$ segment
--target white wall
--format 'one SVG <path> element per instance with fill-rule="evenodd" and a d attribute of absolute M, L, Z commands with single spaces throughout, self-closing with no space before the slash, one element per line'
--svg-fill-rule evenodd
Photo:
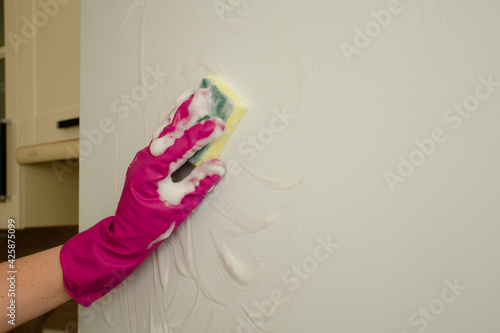
<path fill-rule="evenodd" d="M 500 86 L 482 83 L 490 79 L 500 83 L 499 3 L 492 0 L 468 1 L 437 0 L 365 1 L 230 1 L 88 0 L 82 2 L 81 141 L 87 140 L 85 131 L 94 131 L 93 141 L 82 154 L 80 222 L 83 230 L 115 211 L 127 167 L 136 151 L 148 144 L 156 123 L 172 109 L 176 97 L 188 88 L 196 88 L 204 74 L 218 73 L 227 77 L 245 97 L 251 107 L 220 158 L 234 166 L 221 189 L 207 198 L 205 207 L 195 212 L 122 286 L 89 309 L 80 309 L 81 332 L 452 332 L 491 331 L 498 326 L 497 300 L 500 295 L 498 262 L 499 238 L 500 159 L 498 155 L 500 110 Z M 151 79 L 150 69 L 168 73 L 159 79 L 160 85 L 126 112 L 121 96 L 137 92 L 144 79 Z M 115 127 L 111 133 L 97 134 L 100 121 L 111 118 Z M 275 132 L 267 130 L 284 113 L 293 115 Z M 254 154 L 249 150 L 252 138 L 266 141 Z M 474 111 L 454 111 L 453 106 L 465 103 Z M 370 42 L 355 29 L 370 29 Z M 338 245 L 326 251 L 321 245 L 329 240 Z M 416 166 L 400 166 L 402 159 L 411 159 Z M 374 11 L 384 22 L 376 24 Z M 226 4 L 224 14 L 217 5 Z M 351 57 L 342 52 L 350 47 Z"/>

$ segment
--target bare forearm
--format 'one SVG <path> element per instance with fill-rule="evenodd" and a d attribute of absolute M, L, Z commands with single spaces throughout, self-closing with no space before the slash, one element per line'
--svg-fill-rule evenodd
<path fill-rule="evenodd" d="M 61 246 L 15 260 L 15 274 L 8 274 L 7 271 L 13 271 L 9 267 L 9 262 L 0 263 L 0 276 L 5 276 L 0 281 L 0 308 L 7 312 L 11 303 L 11 299 L 15 299 L 15 325 L 17 326 L 36 317 L 47 312 L 61 304 L 67 301 L 71 298 L 64 288 L 62 271 L 59 257 Z M 16 327 L 8 323 L 9 317 L 5 316 L 0 320 L 0 331 L 4 332 Z M 9 290 L 11 290 L 11 280 L 7 278 L 15 276 L 15 297 L 9 297 Z"/>

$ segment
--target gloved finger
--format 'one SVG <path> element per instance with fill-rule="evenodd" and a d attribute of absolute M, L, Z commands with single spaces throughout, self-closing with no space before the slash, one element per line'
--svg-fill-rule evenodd
<path fill-rule="evenodd" d="M 178 107 L 184 103 L 186 101 L 192 96 L 194 95 L 195 91 L 188 89 L 179 96 L 176 101 L 176 106 Z"/>
<path fill-rule="evenodd" d="M 154 132 L 153 135 L 153 140 L 152 145 L 160 138 L 167 136 L 169 136 L 174 139 L 182 134 L 182 128 L 185 127 L 188 122 L 189 114 L 188 106 L 192 99 L 192 96 L 191 96 L 177 108 L 173 110 L 170 114 Z"/>
<path fill-rule="evenodd" d="M 160 139 L 166 137 L 170 140 L 174 140 L 182 136 L 184 131 L 193 126 L 204 118 L 208 117 L 209 113 L 209 109 L 212 103 L 210 90 L 206 89 L 198 89 L 194 94 L 187 96 L 190 91 L 180 96 L 177 102 L 181 104 L 154 132 L 151 153 L 157 157 L 165 152 L 157 148 L 162 145 L 156 142 Z"/>
<path fill-rule="evenodd" d="M 173 182 L 170 176 L 158 182 L 158 192 L 161 200 L 168 206 L 176 206 L 182 203 L 184 208 L 188 214 L 202 201 L 204 196 L 209 192 L 222 177 L 225 172 L 225 166 L 223 162 L 219 160 L 211 160 L 193 169 L 189 176 L 179 182 Z"/>
<path fill-rule="evenodd" d="M 168 125 L 172 124 L 174 117 L 176 114 L 179 108 L 183 103 L 187 101 L 194 95 L 194 91 L 190 89 L 183 93 L 177 98 L 175 107 L 169 114 L 161 123 L 155 130 L 153 133 L 152 140 L 154 140 L 160 137 L 160 135 L 164 135 L 166 132 L 164 132 L 164 131 Z"/>
<path fill-rule="evenodd" d="M 201 122 L 186 130 L 180 138 L 175 139 L 165 136 L 157 139 L 155 148 L 151 145 L 152 154 L 157 156 L 152 163 L 158 174 L 162 179 L 174 172 L 200 149 L 222 136 L 225 127 L 223 119 L 218 118 L 213 119 L 208 119 Z M 153 148 L 164 152 L 159 156 L 153 152 Z"/>

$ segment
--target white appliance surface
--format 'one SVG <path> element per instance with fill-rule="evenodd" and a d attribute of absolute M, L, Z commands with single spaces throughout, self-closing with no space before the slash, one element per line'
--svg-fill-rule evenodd
<path fill-rule="evenodd" d="M 128 165 L 137 151 L 147 145 L 155 128 L 174 106 L 176 98 L 188 88 L 196 88 L 205 74 L 217 73 L 230 80 L 251 106 L 220 157 L 229 165 L 224 183 L 208 196 L 205 203 L 118 288 L 89 308 L 80 308 L 80 332 L 389 332 L 490 332 L 498 330 L 500 223 L 499 131 L 500 117 L 500 47 L 498 42 L 500 1 L 414 0 L 325 1 L 188 0 L 86 0 L 82 1 L 80 221 L 82 231 L 115 212 Z"/>

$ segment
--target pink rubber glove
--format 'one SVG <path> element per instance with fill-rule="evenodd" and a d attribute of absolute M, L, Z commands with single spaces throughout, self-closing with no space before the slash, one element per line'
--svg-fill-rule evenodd
<path fill-rule="evenodd" d="M 202 147 L 220 137 L 224 129 L 224 122 L 219 118 L 200 121 L 205 115 L 210 101 L 210 93 L 206 90 L 200 89 L 193 95 L 184 95 L 189 98 L 176 109 L 155 133 L 149 146 L 138 152 L 128 169 L 124 187 L 115 215 L 102 220 L 91 228 L 70 239 L 62 248 L 60 258 L 66 290 L 81 305 L 88 306 L 114 288 L 133 272 L 142 261 L 186 219 L 223 175 L 226 169 L 221 160 L 212 160 L 194 169 L 188 177 L 177 183 L 172 182 L 171 175 L 190 157 Z"/>

